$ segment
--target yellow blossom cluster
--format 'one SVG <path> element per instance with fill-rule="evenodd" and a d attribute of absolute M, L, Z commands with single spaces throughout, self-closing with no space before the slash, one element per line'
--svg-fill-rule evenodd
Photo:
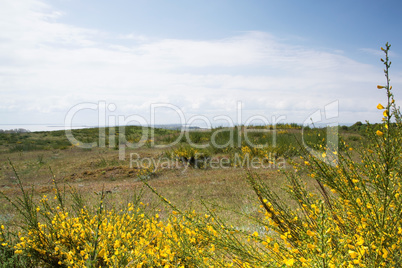
<path fill-rule="evenodd" d="M 352 197 L 353 187 L 349 186 L 350 192 L 346 194 L 342 192 L 342 183 L 360 184 L 362 189 L 367 182 L 356 178 L 349 181 L 338 166 L 339 181 L 335 182 L 341 186 L 339 189 L 332 189 L 330 205 L 313 194 L 307 192 L 305 188 L 301 185 L 301 181 L 295 181 L 291 188 L 300 205 L 298 210 L 286 210 L 284 205 L 269 197 L 270 195 L 254 178 L 250 178 L 256 192 L 260 198 L 262 211 L 264 213 L 266 230 L 272 234 L 262 238 L 254 239 L 256 243 L 261 242 L 268 251 L 267 257 L 275 260 L 273 267 L 316 267 L 316 265 L 325 263 L 327 267 L 397 267 L 400 262 L 400 254 L 402 250 L 402 219 L 393 211 L 399 211 L 402 202 L 401 195 L 402 189 L 400 182 L 392 195 L 391 201 L 385 207 L 382 199 L 373 192 L 360 195 L 366 191 L 355 190 L 360 197 Z M 401 181 L 400 177 L 393 176 L 394 181 Z"/>
<path fill-rule="evenodd" d="M 178 213 L 172 213 L 168 220 L 162 221 L 157 213 L 152 217 L 146 217 L 142 203 L 137 206 L 131 204 L 123 211 L 105 211 L 92 215 L 86 209 L 82 209 L 78 214 L 74 216 L 58 207 L 54 211 L 50 223 L 38 223 L 38 227 L 33 227 L 21 234 L 15 248 L 16 254 L 27 254 L 42 260 L 48 264 L 60 265 L 70 267 L 82 267 L 90 265 L 99 267 L 197 267 L 201 264 L 207 266 L 213 266 L 218 263 L 228 267 L 234 264 L 223 255 L 219 255 L 215 250 L 214 237 L 217 233 L 211 225 L 206 225 L 207 232 L 202 232 L 188 220 L 184 217 L 180 217 Z M 186 217 L 196 217 L 195 213 L 188 213 Z"/>
<path fill-rule="evenodd" d="M 181 146 L 173 150 L 172 154 L 173 158 L 188 165 L 193 166 L 197 165 L 197 167 L 204 167 L 207 163 L 208 158 L 209 160 L 209 155 L 206 151 L 197 149 L 193 147 L 189 146 Z"/>
<path fill-rule="evenodd" d="M 157 174 L 157 170 L 153 164 L 148 164 L 150 165 L 145 165 L 139 168 L 137 172 L 137 176 L 140 178 L 149 178 L 147 177 L 153 176 Z"/>

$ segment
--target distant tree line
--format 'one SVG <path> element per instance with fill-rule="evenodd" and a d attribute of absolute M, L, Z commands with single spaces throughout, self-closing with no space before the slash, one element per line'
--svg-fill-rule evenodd
<path fill-rule="evenodd" d="M 0 133 L 27 133 L 31 131 L 23 128 L 17 128 L 15 129 L 6 130 L 0 129 Z"/>

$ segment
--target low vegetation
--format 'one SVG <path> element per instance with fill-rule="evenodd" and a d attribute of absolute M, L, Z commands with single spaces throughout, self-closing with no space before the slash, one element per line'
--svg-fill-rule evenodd
<path fill-rule="evenodd" d="M 350 127 L 322 128 L 303 128 L 296 124 L 252 127 L 263 131 L 247 132 L 244 126 L 206 130 L 191 130 L 184 139 L 178 130 L 148 129 L 156 134 L 137 149 L 130 145 L 141 141 L 143 129 L 135 126 L 122 128 L 73 130 L 74 137 L 82 143 L 100 142 L 102 131 L 106 136 L 104 147 L 80 148 L 80 144 L 71 144 L 62 131 L 26 133 L 0 133 L 1 187 L 2 206 L 0 210 L 0 267 L 400 267 L 402 252 L 401 114 L 395 102 L 388 74 L 390 65 L 388 54 L 390 45 L 383 47 L 386 83 L 376 87 L 386 93 L 386 102 L 378 104 L 377 108 L 382 114 L 382 124 L 357 123 Z M 121 143 L 128 146 L 124 160 L 119 160 L 118 151 Z M 339 133 L 336 144 L 328 138 L 330 131 Z M 175 145 L 162 149 L 175 141 Z"/>

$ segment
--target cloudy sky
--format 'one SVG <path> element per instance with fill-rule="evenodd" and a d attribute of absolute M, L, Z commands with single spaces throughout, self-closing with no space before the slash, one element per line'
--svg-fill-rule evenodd
<path fill-rule="evenodd" d="M 153 110 L 156 123 L 178 123 L 181 115 L 193 124 L 202 123 L 198 118 L 208 118 L 214 126 L 225 124 L 222 116 L 231 117 L 236 124 L 241 102 L 241 123 L 259 114 L 272 123 L 280 118 L 281 122 L 304 122 L 313 113 L 331 103 L 338 103 L 339 115 L 335 120 L 341 123 L 350 123 L 367 120 L 374 122 L 380 121 L 381 115 L 375 108 L 379 102 L 385 102 L 385 94 L 375 87 L 384 82 L 381 48 L 387 40 L 391 45 L 391 77 L 397 101 L 402 99 L 402 36 L 400 36 L 402 2 L 389 0 L 292 1 L 198 0 L 193 1 L 175 0 L 170 1 L 154 0 L 129 1 L 85 0 L 1 0 L 0 5 L 0 128 L 7 128 L 7 124 L 23 125 L 30 124 L 64 124 L 66 118 L 74 111 L 73 124 L 97 125 L 99 111 L 90 109 L 104 104 L 115 109 L 106 109 L 109 116 L 118 122 L 133 116 L 142 117 L 147 122 L 151 122 L 152 104 L 162 106 Z"/>

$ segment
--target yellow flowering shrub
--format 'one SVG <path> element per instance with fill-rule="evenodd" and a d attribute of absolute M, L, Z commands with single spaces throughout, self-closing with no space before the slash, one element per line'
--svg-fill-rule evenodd
<path fill-rule="evenodd" d="M 194 148 L 190 146 L 180 146 L 172 151 L 170 156 L 169 153 L 167 153 L 169 157 L 170 157 L 187 165 L 194 167 L 202 168 L 206 166 L 210 158 L 210 154 L 207 151 L 199 149 Z"/>
<path fill-rule="evenodd" d="M 129 204 L 125 209 L 118 211 L 103 209 L 103 195 L 99 209 L 95 214 L 85 207 L 75 214 L 67 211 L 60 205 L 56 207 L 49 204 L 45 196 L 41 201 L 41 206 L 36 209 L 38 218 L 44 218 L 37 225 L 20 232 L 19 241 L 14 248 L 16 254 L 24 254 L 41 261 L 42 264 L 58 267 L 188 267 L 213 266 L 218 263 L 222 266 L 230 266 L 234 263 L 215 248 L 214 241 L 217 234 L 214 226 L 205 221 L 201 224 L 206 230 L 201 230 L 197 227 L 201 218 L 194 213 L 188 213 L 184 217 L 174 210 L 167 220 L 161 220 L 157 213 L 151 217 L 145 213 L 145 205 L 141 202 L 134 204 Z"/>
<path fill-rule="evenodd" d="M 147 179 L 151 177 L 156 175 L 158 172 L 159 171 L 155 168 L 154 164 L 150 163 L 152 164 L 142 166 L 138 168 L 137 176 L 142 179 Z"/>
<path fill-rule="evenodd" d="M 243 145 L 240 149 L 239 152 L 232 153 L 231 158 L 231 162 L 232 166 L 236 166 L 239 167 L 245 164 L 249 164 L 253 159 L 253 158 L 263 163 L 263 162 L 267 162 L 272 161 L 273 158 L 276 157 L 276 153 L 272 147 L 252 147 L 247 145 Z"/>
<path fill-rule="evenodd" d="M 291 266 L 300 267 L 399 267 L 402 262 L 402 190 L 401 165 L 402 149 L 401 114 L 395 103 L 389 82 L 388 71 L 389 66 L 388 53 L 390 46 L 387 42 L 385 50 L 385 74 L 387 81 L 386 86 L 378 86 L 378 89 L 386 89 L 387 97 L 387 106 L 378 105 L 377 109 L 386 109 L 383 113 L 383 123 L 379 126 L 368 125 L 367 130 L 368 141 L 359 148 L 332 152 L 337 158 L 332 157 L 333 162 L 315 158 L 306 151 L 303 160 L 303 164 L 295 164 L 295 171 L 287 173 L 289 195 L 299 209 L 291 209 L 255 175 L 250 174 L 248 178 L 260 201 L 265 217 L 265 227 L 276 234 L 264 237 L 262 243 L 269 252 L 267 256 L 275 260 L 275 267 Z M 319 193 L 312 193 L 307 190 L 301 174 L 305 170 L 317 183 Z M 323 154 L 323 158 L 330 157 Z"/>

